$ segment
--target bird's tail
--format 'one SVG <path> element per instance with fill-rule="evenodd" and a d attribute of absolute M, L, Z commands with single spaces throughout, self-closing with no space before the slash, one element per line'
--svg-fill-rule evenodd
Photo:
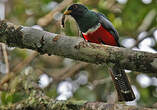
<path fill-rule="evenodd" d="M 115 87 L 117 91 L 118 96 L 118 100 L 121 101 L 133 101 L 135 98 L 135 96 L 130 84 L 126 74 L 124 70 L 120 68 L 116 65 L 115 64 L 112 68 L 111 73 L 112 78 L 114 82 Z"/>

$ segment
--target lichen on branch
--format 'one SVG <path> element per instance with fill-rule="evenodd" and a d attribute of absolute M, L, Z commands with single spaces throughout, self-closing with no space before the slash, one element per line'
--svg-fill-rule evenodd
<path fill-rule="evenodd" d="M 157 54 L 155 53 L 151 53 L 139 51 L 137 51 L 125 48 L 115 47 L 106 45 L 102 45 L 91 43 L 89 43 L 78 37 L 70 37 L 62 35 L 52 33 L 44 31 L 31 28 L 32 27 L 17 26 L 11 23 L 4 21 L 0 21 L 0 42 L 6 43 L 9 46 L 24 48 L 35 50 L 42 54 L 47 54 L 52 55 L 52 54 L 65 57 L 70 58 L 77 60 L 84 61 L 90 63 L 102 64 L 109 63 L 114 63 L 119 62 L 121 66 L 125 69 L 137 71 L 142 72 L 154 73 L 154 76 L 156 76 L 157 68 L 156 64 Z"/>

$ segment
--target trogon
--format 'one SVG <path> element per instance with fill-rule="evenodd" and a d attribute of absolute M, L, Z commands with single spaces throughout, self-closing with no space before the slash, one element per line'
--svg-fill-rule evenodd
<path fill-rule="evenodd" d="M 116 46 L 120 47 L 119 39 L 119 35 L 115 28 L 114 28 L 112 24 L 103 14 L 99 13 L 97 13 L 88 9 L 88 8 L 81 4 L 73 4 L 64 12 L 64 16 L 67 15 L 71 15 L 76 21 L 78 25 L 81 32 L 81 35 L 86 41 L 99 44 L 103 44 L 107 45 Z M 112 67 L 111 75 L 116 89 L 117 90 L 118 98 L 119 101 L 131 101 L 135 99 L 135 96 L 128 79 L 126 75 L 124 70 L 120 67 L 119 66 L 118 62 L 116 65 Z M 62 21 L 64 21 L 63 19 Z"/>

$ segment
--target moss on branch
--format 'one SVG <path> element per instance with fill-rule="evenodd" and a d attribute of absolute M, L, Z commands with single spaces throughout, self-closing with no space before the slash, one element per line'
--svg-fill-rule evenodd
<path fill-rule="evenodd" d="M 3 110 L 157 110 L 157 109 L 149 108 L 145 108 L 132 106 L 128 106 L 124 104 L 111 104 L 100 102 L 95 102 L 77 101 L 72 100 L 66 101 L 57 101 L 46 96 L 39 90 L 38 91 L 34 90 L 33 89 L 30 95 L 27 99 L 15 104 L 7 106 L 0 106 L 0 109 Z"/>
<path fill-rule="evenodd" d="M 131 50 L 129 49 L 110 46 L 104 45 L 100 45 L 92 43 L 88 43 L 86 42 L 82 39 L 78 37 L 70 37 L 56 34 L 31 28 L 32 27 L 27 27 L 17 26 L 13 24 L 9 23 L 5 21 L 0 21 L 0 42 L 6 43 L 9 46 L 13 46 L 22 48 L 26 48 L 38 51 L 42 54 L 45 54 L 52 55 L 52 54 L 65 57 L 70 58 L 77 60 L 85 61 L 86 62 L 99 64 L 112 63 L 120 62 L 120 66 L 121 66 L 126 69 L 131 70 L 142 72 L 154 73 L 154 76 L 156 76 L 157 70 L 157 65 L 156 61 L 157 57 L 157 54 L 139 51 Z"/>

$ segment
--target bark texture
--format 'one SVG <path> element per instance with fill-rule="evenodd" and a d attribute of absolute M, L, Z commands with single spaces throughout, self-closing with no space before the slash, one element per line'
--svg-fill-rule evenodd
<path fill-rule="evenodd" d="M 154 73 L 154 76 L 156 76 L 157 70 L 157 54 L 155 53 L 151 53 L 139 51 L 131 50 L 131 49 L 115 47 L 106 45 L 100 45 L 92 43 L 85 42 L 82 38 L 76 37 L 71 37 L 52 33 L 35 29 L 34 29 L 30 27 L 18 26 L 8 22 L 0 20 L 0 42 L 2 42 L 6 44 L 11 47 L 15 47 L 24 48 L 35 50 L 42 54 L 45 54 L 52 55 L 52 54 L 65 57 L 70 58 L 77 60 L 84 61 L 90 63 L 102 64 L 119 62 L 121 66 L 125 69 L 137 71 L 141 72 L 145 72 Z"/>
<path fill-rule="evenodd" d="M 157 109 L 153 108 L 147 108 L 132 106 L 128 106 L 124 104 L 111 104 L 100 102 L 95 102 L 77 101 L 72 100 L 66 101 L 57 101 L 50 98 L 46 96 L 39 90 L 37 91 L 33 90 L 30 95 L 27 99 L 18 103 L 12 104 L 14 105 L 6 106 L 0 106 L 0 110 L 157 110 Z"/>

